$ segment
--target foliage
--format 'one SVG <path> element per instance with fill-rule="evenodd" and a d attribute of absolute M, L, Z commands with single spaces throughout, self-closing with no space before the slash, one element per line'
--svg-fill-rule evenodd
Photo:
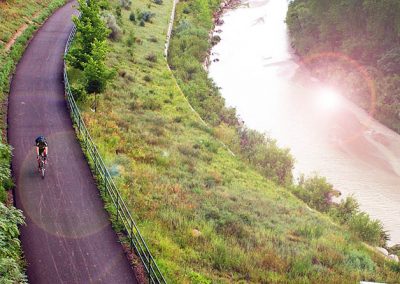
<path fill-rule="evenodd" d="M 129 10 L 131 6 L 132 2 L 131 0 L 120 0 L 120 3 L 121 7 L 122 7 L 127 10 Z"/>
<path fill-rule="evenodd" d="M 83 73 L 83 84 L 87 93 L 89 94 L 96 93 L 101 93 L 105 90 L 108 83 L 114 76 L 114 72 L 105 66 L 105 58 L 108 51 L 104 41 L 102 42 L 95 40 L 94 44 L 93 52 L 89 58 L 87 63 L 85 63 Z"/>
<path fill-rule="evenodd" d="M 400 75 L 400 50 L 398 46 L 400 38 L 400 1 L 396 0 L 377 1 L 365 0 L 350 1 L 344 0 L 327 1 L 315 0 L 295 0 L 290 2 L 286 20 L 289 30 L 293 47 L 300 56 L 307 58 L 326 52 L 332 52 L 336 54 L 343 54 L 356 61 L 369 73 L 370 79 L 359 73 L 354 66 L 348 66 L 348 61 L 331 60 L 323 56 L 308 63 L 308 66 L 320 80 L 342 87 L 345 95 L 365 109 L 371 109 L 371 100 L 370 95 L 373 91 L 368 89 L 366 80 L 373 80 L 376 85 L 376 118 L 396 131 L 400 133 L 400 108 L 398 100 L 400 87 L 391 83 L 392 77 Z"/>
<path fill-rule="evenodd" d="M 109 34 L 109 31 L 100 16 L 100 7 L 97 1 L 78 0 L 79 5 L 80 17 L 74 17 L 73 20 L 76 27 L 76 33 L 75 40 L 66 58 L 73 67 L 83 70 L 85 63 L 87 63 L 93 52 L 93 48 L 97 46 L 93 44 L 96 40 L 103 43 Z"/>
<path fill-rule="evenodd" d="M 373 245 L 380 246 L 385 246 L 388 239 L 388 234 L 384 231 L 382 223 L 378 220 L 371 220 L 368 214 L 364 212 L 359 212 L 354 214 L 348 222 L 348 225 L 351 230 L 356 233 L 359 238 L 364 241 Z"/>
<path fill-rule="evenodd" d="M 347 196 L 346 198 L 341 200 L 339 204 L 336 206 L 332 212 L 335 216 L 342 224 L 344 223 L 348 223 L 352 217 L 353 216 L 359 212 L 359 205 L 356 199 L 352 196 Z"/>
<path fill-rule="evenodd" d="M 129 18 L 130 21 L 135 22 L 136 22 L 136 20 L 135 13 L 133 12 L 131 12 Z"/>
<path fill-rule="evenodd" d="M 332 200 L 333 197 L 338 197 L 341 193 L 335 190 L 334 190 L 332 185 L 327 182 L 325 177 L 320 177 L 316 175 L 309 178 L 306 178 L 303 174 L 299 179 L 298 185 L 294 186 L 293 192 L 301 199 L 311 207 L 321 212 L 327 212 L 331 207 L 333 203 Z"/>
<path fill-rule="evenodd" d="M 152 22 L 152 19 L 155 15 L 156 14 L 150 11 L 141 11 L 138 13 L 138 17 L 137 17 L 139 21 L 150 22 Z"/>
<path fill-rule="evenodd" d="M 18 238 L 19 234 L 18 226 L 24 223 L 22 212 L 12 207 L 8 208 L 0 202 L 0 279 L 2 283 L 26 283 L 26 277 L 21 267 L 21 251 L 20 242 Z"/>
<path fill-rule="evenodd" d="M 91 1 L 79 0 L 79 9 L 81 13 L 80 17 L 74 17 L 73 20 L 76 26 L 77 32 L 72 46 L 69 52 L 66 56 L 66 59 L 71 66 L 83 71 L 81 81 L 82 87 L 74 87 L 78 90 L 85 90 L 85 92 L 79 92 L 79 98 L 86 94 L 101 93 L 106 89 L 107 85 L 114 75 L 114 72 L 106 66 L 105 62 L 108 50 L 108 44 L 106 40 L 108 34 L 114 41 L 121 37 L 122 32 L 120 28 L 117 24 L 114 16 L 108 12 L 104 14 L 105 24 L 100 15 L 100 3 L 96 1 Z M 110 29 L 106 28 L 106 23 Z"/>
<path fill-rule="evenodd" d="M 10 188 L 12 185 L 10 169 L 11 152 L 11 148 L 4 144 L 0 143 L 0 224 L 0 283 L 26 283 L 26 277 L 24 273 L 21 252 L 18 225 L 24 224 L 22 212 L 12 207 L 7 207 L 2 203 L 6 201 L 6 190 Z"/>
<path fill-rule="evenodd" d="M 307 178 L 303 174 L 299 179 L 298 184 L 291 187 L 293 193 L 311 207 L 321 212 L 328 213 L 337 222 L 344 225 L 349 228 L 351 232 L 362 240 L 372 245 L 379 246 L 386 246 L 389 237 L 381 222 L 377 220 L 372 220 L 369 215 L 359 210 L 359 204 L 353 196 L 349 196 L 342 200 L 341 200 L 339 204 L 333 202 L 332 198 L 340 196 L 340 192 L 333 189 L 333 186 L 326 181 L 326 178 L 317 176 L 317 175 Z"/>
<path fill-rule="evenodd" d="M 109 39 L 110 38 L 113 40 L 117 40 L 121 37 L 122 33 L 122 29 L 118 26 L 117 22 L 113 14 L 109 13 L 107 13 L 103 16 L 107 26 L 111 31 L 109 35 Z"/>

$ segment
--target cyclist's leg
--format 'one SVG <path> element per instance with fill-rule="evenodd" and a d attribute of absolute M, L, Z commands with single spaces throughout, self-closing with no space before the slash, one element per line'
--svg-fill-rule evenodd
<path fill-rule="evenodd" d="M 39 146 L 39 156 L 42 156 L 43 156 L 44 149 L 41 149 Z M 40 157 L 39 157 L 38 162 L 38 168 L 40 168 Z"/>
<path fill-rule="evenodd" d="M 44 163 L 47 164 L 47 147 L 43 149 L 43 155 L 42 153 L 43 157 Z"/>

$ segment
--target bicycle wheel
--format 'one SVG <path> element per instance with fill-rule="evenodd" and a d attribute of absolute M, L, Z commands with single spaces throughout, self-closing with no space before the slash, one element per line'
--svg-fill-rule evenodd
<path fill-rule="evenodd" d="M 41 172 L 42 179 L 44 179 L 45 175 L 45 169 L 42 165 Z"/>

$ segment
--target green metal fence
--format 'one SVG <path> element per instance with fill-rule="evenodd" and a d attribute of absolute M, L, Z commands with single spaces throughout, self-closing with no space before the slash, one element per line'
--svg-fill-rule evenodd
<path fill-rule="evenodd" d="M 121 222 L 123 224 L 126 235 L 129 239 L 131 251 L 133 249 L 142 262 L 148 277 L 150 283 L 167 283 L 152 256 L 145 241 L 144 240 L 127 207 L 123 201 L 119 192 L 115 184 L 88 131 L 81 116 L 80 112 L 72 94 L 67 74 L 66 66 L 64 60 L 64 81 L 66 97 L 69 105 L 71 115 L 76 127 L 77 134 L 81 136 L 82 143 L 87 153 L 88 158 L 93 162 L 93 166 L 94 174 L 98 177 L 99 189 L 102 190 L 105 195 L 110 198 L 116 210 L 116 214 L 117 222 Z M 64 55 L 66 55 L 76 32 L 76 28 L 75 25 L 70 34 L 65 48 Z"/>

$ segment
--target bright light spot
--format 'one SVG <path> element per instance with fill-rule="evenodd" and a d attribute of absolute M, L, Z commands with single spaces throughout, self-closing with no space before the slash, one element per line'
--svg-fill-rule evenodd
<path fill-rule="evenodd" d="M 330 110 L 337 109 L 339 106 L 341 101 L 341 97 L 340 96 L 335 90 L 326 88 L 319 91 L 317 94 L 318 103 L 320 107 L 326 110 Z"/>

